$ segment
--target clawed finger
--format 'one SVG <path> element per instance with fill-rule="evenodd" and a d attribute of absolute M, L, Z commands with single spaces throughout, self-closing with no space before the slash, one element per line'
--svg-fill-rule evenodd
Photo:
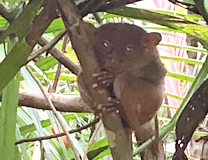
<path fill-rule="evenodd" d="M 98 89 L 96 88 L 100 89 L 104 89 L 111 85 L 113 83 L 113 79 L 107 79 L 103 81 L 97 81 L 97 82 L 92 84 L 92 88 Z"/>
<path fill-rule="evenodd" d="M 107 99 L 109 103 L 111 103 L 115 105 L 120 105 L 120 101 L 118 99 L 110 97 L 107 98 Z"/>
<path fill-rule="evenodd" d="M 105 71 L 103 71 L 99 73 L 93 73 L 92 77 L 97 77 L 107 74 L 107 72 Z"/>

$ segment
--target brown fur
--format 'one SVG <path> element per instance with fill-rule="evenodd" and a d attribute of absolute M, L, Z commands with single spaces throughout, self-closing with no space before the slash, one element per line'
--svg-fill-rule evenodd
<path fill-rule="evenodd" d="M 139 27 L 134 25 L 117 23 L 103 25 L 96 30 L 96 35 L 93 42 L 93 47 L 99 63 L 102 69 L 114 75 L 115 79 L 113 83 L 113 90 L 117 99 L 121 102 L 124 111 L 127 117 L 126 116 L 127 121 L 131 128 L 136 129 L 137 126 L 145 123 L 151 120 L 160 106 L 162 102 L 163 98 L 163 82 L 166 72 L 166 70 L 161 62 L 157 51 L 156 46 L 160 41 L 161 37 L 159 33 L 146 33 L 143 29 Z"/>

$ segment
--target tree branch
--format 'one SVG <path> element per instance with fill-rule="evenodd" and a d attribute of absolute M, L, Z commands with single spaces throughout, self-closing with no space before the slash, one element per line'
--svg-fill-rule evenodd
<path fill-rule="evenodd" d="M 79 71 L 80 73 L 81 67 L 77 65 L 73 62 L 67 57 L 59 50 L 55 47 L 54 47 L 50 50 L 50 54 L 62 64 L 67 68 L 73 73 L 76 75 L 78 74 Z M 46 45 L 49 43 L 45 38 L 41 37 L 38 42 L 41 46 L 45 46 Z"/>
<path fill-rule="evenodd" d="M 16 142 L 15 145 L 27 142 L 31 142 L 38 141 L 46 140 L 54 138 L 58 138 L 59 137 L 64 136 L 67 134 L 65 133 L 57 133 L 59 134 L 55 134 L 48 136 L 39 137 L 27 139 L 23 139 Z M 98 118 L 96 119 L 92 122 L 90 122 L 90 123 L 86 125 L 73 130 L 68 131 L 69 134 L 73 134 L 72 133 L 83 131 L 81 130 L 86 129 L 89 127 L 94 125 L 99 122 L 100 119 Z"/>
<path fill-rule="evenodd" d="M 63 95 L 51 93 L 47 93 L 47 95 L 56 107 L 57 110 L 63 112 L 76 112 L 78 113 L 83 112 L 87 112 L 92 113 L 93 111 L 87 106 L 81 100 L 79 96 L 75 96 Z M 39 109 L 46 110 L 50 110 L 49 104 L 47 102 L 43 96 L 40 92 L 28 91 L 20 89 L 19 92 L 20 96 L 18 104 L 20 106 L 24 106 Z M 1 102 L 2 95 L 0 95 L 0 100 Z"/>
<path fill-rule="evenodd" d="M 36 51 L 32 52 L 30 56 L 28 57 L 27 62 L 27 63 L 37 57 L 43 53 L 47 51 L 49 52 L 58 42 L 66 33 L 66 31 L 62 31 L 64 32 L 59 33 L 55 38 L 48 43 L 46 45 L 42 46 L 42 48 Z"/>
<path fill-rule="evenodd" d="M 93 81 L 93 76 L 92 78 L 93 73 L 99 73 L 99 65 L 98 65 L 91 47 L 91 44 L 85 32 L 84 24 L 80 18 L 77 14 L 76 6 L 73 1 L 65 0 L 56 0 L 58 5 L 59 10 L 62 16 L 63 21 L 70 37 L 72 44 L 73 48 L 77 55 L 83 70 L 84 79 L 90 86 Z M 104 114 L 102 120 L 104 124 L 108 139 L 109 145 L 113 158 L 113 159 L 126 160 L 126 159 L 131 160 L 132 158 L 131 147 L 128 147 L 128 139 L 123 128 L 119 114 L 115 112 L 110 112 L 112 113 Z M 101 93 L 91 87 L 90 87 L 89 93 L 91 93 L 95 106 L 99 104 L 108 104 L 107 98 L 109 94 L 105 91 Z"/>
<path fill-rule="evenodd" d="M 204 4 L 204 0 L 194 0 L 195 4 L 196 7 L 201 15 L 202 15 L 208 25 L 208 14 L 205 9 Z"/>
<path fill-rule="evenodd" d="M 0 15 L 2 15 L 2 17 L 3 17 L 9 22 L 13 21 L 15 17 L 20 10 L 19 7 L 15 8 L 16 10 L 15 9 L 16 12 L 15 13 L 8 10 L 10 9 L 5 5 L 2 3 L 0 3 Z"/>

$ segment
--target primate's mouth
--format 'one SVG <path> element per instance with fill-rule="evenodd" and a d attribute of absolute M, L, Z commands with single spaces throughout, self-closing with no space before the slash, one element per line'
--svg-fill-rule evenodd
<path fill-rule="evenodd" d="M 111 72 L 115 74 L 118 74 L 122 72 L 124 70 L 120 67 L 114 66 L 107 66 L 107 69 Z"/>

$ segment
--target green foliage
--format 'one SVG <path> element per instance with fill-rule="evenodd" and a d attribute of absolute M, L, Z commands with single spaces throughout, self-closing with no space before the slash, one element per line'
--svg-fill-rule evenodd
<path fill-rule="evenodd" d="M 22 136 L 26 135 L 26 134 L 34 132 L 36 129 L 34 124 L 28 124 L 30 125 L 25 125 L 19 128 Z M 65 119 L 65 120 L 70 121 L 76 120 L 76 118 L 81 117 L 87 116 L 89 114 L 85 113 L 77 113 L 76 115 L 74 114 L 67 114 L 63 116 Z M 48 119 L 44 120 L 41 121 L 41 126 L 44 128 L 51 126 L 51 121 Z"/>
<path fill-rule="evenodd" d="M 51 56 L 47 56 L 47 57 L 41 59 L 36 62 L 36 66 L 40 68 L 39 69 L 43 70 L 41 71 L 46 71 L 58 64 L 58 61 Z"/>
<path fill-rule="evenodd" d="M 105 157 L 106 155 L 110 154 L 110 150 L 108 146 L 108 143 L 107 138 L 104 138 L 102 139 L 97 142 L 92 143 L 89 148 L 88 150 L 88 154 L 87 155 L 89 159 L 98 160 L 101 158 Z"/>
<path fill-rule="evenodd" d="M 18 103 L 19 95 L 18 90 L 19 92 L 19 86 L 20 74 L 18 73 L 7 85 L 3 90 L 2 103 L 0 115 L 0 159 L 15 159 L 16 156 L 18 151 L 16 146 L 14 144 L 16 140 L 15 134 L 16 120 L 16 114 Z"/>
<path fill-rule="evenodd" d="M 0 60 L 4 60 L 0 64 L 0 88 L 3 92 L 0 120 L 0 153 L 10 151 L 12 152 L 1 159 L 14 159 L 15 154 L 18 154 L 17 149 L 13 144 L 16 140 L 15 135 L 16 133 L 17 139 L 30 138 L 52 134 L 51 127 L 58 131 L 60 127 L 52 113 L 48 111 L 42 111 L 25 107 L 19 107 L 16 115 L 18 95 L 18 84 L 20 75 L 14 77 L 21 67 L 24 66 L 27 58 L 34 48 L 28 46 L 25 40 L 26 36 L 32 27 L 32 22 L 39 11 L 41 5 L 41 1 L 30 1 L 30 5 L 27 5 L 16 19 L 10 25 L 4 18 L 0 16 L 0 42 L 5 42 L 0 45 Z M 172 44 L 159 44 L 162 46 L 171 47 L 175 49 L 180 49 L 195 52 L 200 52 L 207 55 L 206 47 L 208 46 L 208 28 L 197 21 L 204 21 L 201 16 L 193 14 L 182 14 L 169 11 L 140 9 L 138 8 L 122 7 L 124 8 L 112 10 L 107 13 L 97 13 L 104 22 L 134 22 L 141 19 L 143 24 L 150 23 L 159 24 L 155 26 L 142 25 L 145 30 L 152 30 L 163 33 L 174 34 L 176 32 L 189 34 L 201 42 L 205 49 L 195 47 Z M 172 77 L 181 82 L 189 82 L 193 83 L 187 95 L 183 97 L 170 93 L 166 92 L 166 96 L 182 101 L 181 106 L 174 116 L 170 121 L 166 119 L 163 127 L 160 132 L 160 136 L 164 137 L 167 133 L 172 131 L 180 114 L 190 98 L 207 76 L 208 60 L 205 61 L 171 56 L 161 56 L 162 61 L 169 60 L 177 62 L 184 62 L 185 64 L 200 65 L 202 68 L 196 77 L 184 74 L 175 73 L 169 71 L 167 76 Z M 36 62 L 31 62 L 28 64 L 31 68 L 36 78 L 41 82 L 44 89 L 46 90 L 53 84 L 57 70 L 58 61 L 51 56 L 42 55 Z M 73 150 L 66 147 L 61 138 L 41 142 L 47 156 L 51 159 L 73 159 Z M 79 95 L 76 80 L 76 76 L 69 71 L 64 69 L 60 75 L 56 92 L 60 94 L 75 95 Z M 102 139 L 97 135 L 98 138 L 89 146 L 87 154 L 88 158 L 95 160 L 102 158 L 110 154 L 108 146 L 107 139 L 102 137 L 106 135 L 101 131 Z M 65 113 L 63 116 L 68 123 L 71 129 L 88 124 L 94 119 L 94 115 L 87 113 Z M 79 153 L 83 155 L 92 133 L 90 128 L 72 135 L 72 140 Z M 49 40 L 53 39 L 57 34 L 65 29 L 61 18 L 58 18 L 51 24 L 45 32 L 44 37 Z M 22 67 L 21 72 L 22 77 L 19 88 L 39 91 L 37 85 L 28 73 L 26 69 Z M 31 159 L 32 151 L 34 147 L 34 143 L 30 142 L 17 146 L 21 149 L 20 156 L 24 159 Z M 5 58 L 5 50 L 7 50 L 9 41 L 7 37 L 12 33 L 15 33 L 18 39 Z M 66 50 L 69 58 L 77 64 L 77 60 L 69 43 Z M 143 150 L 152 140 L 148 140 L 134 151 L 135 154 Z M 94 16 L 89 16 L 85 19 L 98 27 L 98 23 L 92 18 Z M 64 42 L 62 40 L 56 46 L 60 51 Z M 207 11 L 207 1 L 204 1 L 205 8 Z M 10 5 L 15 4 L 11 0 Z M 35 50 L 41 47 L 35 46 Z M 16 132 L 14 127 L 17 126 Z M 170 107 L 168 104 L 166 107 Z"/>
<path fill-rule="evenodd" d="M 25 63 L 27 58 L 31 52 L 33 48 L 27 44 L 25 40 L 26 36 L 32 27 L 31 25 L 34 18 L 41 5 L 42 0 L 36 0 L 38 1 L 33 1 L 25 7 L 24 11 L 10 24 L 6 31 L 3 32 L 0 37 L 0 44 L 4 41 L 6 37 L 12 33 L 15 33 L 18 38 L 18 41 L 8 54 L 8 56 L 1 62 L 0 67 L 0 75 L 4 75 L 5 76 L 0 76 L 0 82 L 1 80 L 0 88 L 0 92 L 6 85 L 14 76 Z M 11 74 L 6 74 L 9 73 Z"/>
<path fill-rule="evenodd" d="M 180 74 L 176 73 L 178 74 L 169 72 L 168 71 L 167 76 L 175 78 L 182 80 L 189 81 L 190 82 L 192 82 L 196 79 L 194 77 L 185 75 L 184 74 Z"/>
<path fill-rule="evenodd" d="M 204 7 L 208 15 L 208 2 L 205 0 L 204 3 Z"/>
<path fill-rule="evenodd" d="M 59 19 L 55 19 L 47 29 L 45 32 L 46 33 L 54 33 L 62 31 L 65 29 L 63 22 L 61 18 L 57 18 Z"/>
<path fill-rule="evenodd" d="M 142 9 L 126 7 L 122 7 L 124 8 L 108 11 L 111 13 L 127 17 L 130 17 L 135 19 L 144 20 L 150 22 L 151 22 L 164 26 L 168 27 L 175 30 L 175 31 L 183 33 L 186 33 L 196 38 L 202 43 L 205 45 L 206 43 L 207 45 L 208 37 L 208 31 L 207 33 L 208 28 L 206 26 L 198 24 L 198 23 L 184 19 L 180 17 L 174 16 L 170 16 L 169 14 L 165 13 L 160 13 L 157 11 L 153 11 Z"/>
<path fill-rule="evenodd" d="M 9 23 L 1 16 L 0 17 L 0 27 L 7 27 L 5 26 Z"/>

